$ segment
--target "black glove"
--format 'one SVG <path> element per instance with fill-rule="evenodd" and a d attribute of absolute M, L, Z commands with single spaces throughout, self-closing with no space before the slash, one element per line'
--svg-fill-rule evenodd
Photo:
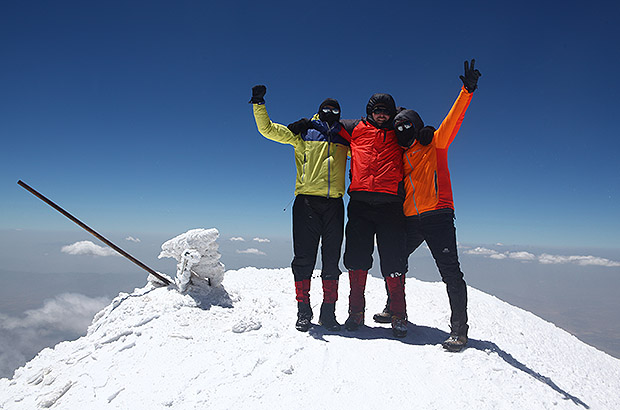
<path fill-rule="evenodd" d="M 265 102 L 264 97 L 266 93 L 266 86 L 264 85 L 257 85 L 253 87 L 252 88 L 252 97 L 249 103 L 254 104 L 264 104 Z"/>
<path fill-rule="evenodd" d="M 463 83 L 466 89 L 471 93 L 475 91 L 477 87 L 478 78 L 482 76 L 478 69 L 474 69 L 475 59 L 471 59 L 471 67 L 466 59 L 464 63 L 464 75 L 459 76 Z"/>
<path fill-rule="evenodd" d="M 287 127 L 293 134 L 297 135 L 306 132 L 311 126 L 312 121 L 306 118 L 303 118 L 299 120 L 288 125 L 287 126 Z"/>
<path fill-rule="evenodd" d="M 424 146 L 429 145 L 432 141 L 434 134 L 436 130 L 434 127 L 430 126 L 424 126 L 419 132 L 416 138 L 420 144 Z"/>

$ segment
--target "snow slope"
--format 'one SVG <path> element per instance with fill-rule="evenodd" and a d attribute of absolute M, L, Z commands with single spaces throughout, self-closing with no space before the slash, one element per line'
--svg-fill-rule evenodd
<path fill-rule="evenodd" d="M 296 308 L 291 269 L 243 269 L 225 272 L 222 286 L 214 288 L 192 287 L 184 295 L 173 287 L 156 287 L 150 283 L 130 294 L 121 294 L 94 318 L 86 336 L 74 341 L 60 343 L 52 349 L 46 349 L 25 366 L 15 371 L 13 379 L 0 379 L 0 409 L 193 409 L 444 409 L 452 407 L 476 409 L 620 409 L 620 361 L 585 344 L 555 325 L 470 287 L 470 346 L 461 353 L 446 353 L 439 344 L 447 337 L 448 303 L 443 284 L 407 279 L 409 334 L 405 339 L 394 339 L 389 326 L 372 323 L 357 332 L 328 332 L 316 324 L 307 334 L 294 330 Z M 367 316 L 383 308 L 385 292 L 382 280 L 369 277 L 367 287 Z M 342 274 L 337 313 L 340 322 L 346 318 L 348 278 Z M 322 296 L 320 279 L 313 278 L 311 297 L 316 317 Z"/>

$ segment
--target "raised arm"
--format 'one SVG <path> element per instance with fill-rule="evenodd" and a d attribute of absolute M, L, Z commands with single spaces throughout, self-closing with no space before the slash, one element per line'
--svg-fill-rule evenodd
<path fill-rule="evenodd" d="M 477 87 L 478 79 L 482 74 L 474 68 L 475 60 L 472 58 L 470 66 L 467 60 L 464 64 L 465 73 L 459 77 L 463 81 L 463 86 L 460 93 L 452 107 L 440 126 L 434 133 L 434 137 L 437 148 L 447 148 L 454 139 L 459 130 L 470 102 Z"/>
<path fill-rule="evenodd" d="M 257 85 L 252 88 L 252 97 L 249 102 L 253 104 L 253 111 L 256 124 L 259 132 L 266 138 L 277 142 L 294 145 L 300 142 L 300 138 L 299 135 L 295 135 L 287 126 L 272 122 L 269 117 L 265 105 L 264 95 L 266 94 L 266 87 L 263 85 Z"/>

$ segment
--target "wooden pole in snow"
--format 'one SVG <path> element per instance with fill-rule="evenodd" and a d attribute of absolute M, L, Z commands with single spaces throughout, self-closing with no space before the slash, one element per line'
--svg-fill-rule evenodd
<path fill-rule="evenodd" d="M 170 286 L 170 281 L 129 254 L 79 220 L 49 199 L 19 179 L 18 184 L 49 205 L 87 231 L 109 246 L 120 254 L 163 282 L 163 283 Z"/>

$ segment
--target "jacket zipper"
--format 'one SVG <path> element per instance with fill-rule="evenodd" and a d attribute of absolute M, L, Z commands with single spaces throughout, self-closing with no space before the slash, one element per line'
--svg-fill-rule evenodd
<path fill-rule="evenodd" d="M 420 215 L 415 198 L 415 187 L 412 180 L 411 173 L 409 173 L 409 178 L 413 191 L 412 196 L 414 207 L 418 216 Z M 407 158 L 408 163 L 413 171 L 413 167 L 409 158 L 408 154 L 405 154 L 405 158 Z M 422 150 L 418 150 L 411 153 L 414 154 Z"/>
<path fill-rule="evenodd" d="M 330 156 L 331 142 L 328 135 L 328 149 L 327 154 L 328 172 L 327 191 L 327 198 L 331 197 L 330 196 L 331 180 L 331 171 Z"/>
<path fill-rule="evenodd" d="M 331 163 L 330 159 L 331 141 L 331 134 L 333 127 L 334 126 L 330 126 L 327 132 L 328 149 L 327 154 L 328 173 L 327 190 L 327 198 L 331 197 L 330 196 L 331 180 Z"/>

